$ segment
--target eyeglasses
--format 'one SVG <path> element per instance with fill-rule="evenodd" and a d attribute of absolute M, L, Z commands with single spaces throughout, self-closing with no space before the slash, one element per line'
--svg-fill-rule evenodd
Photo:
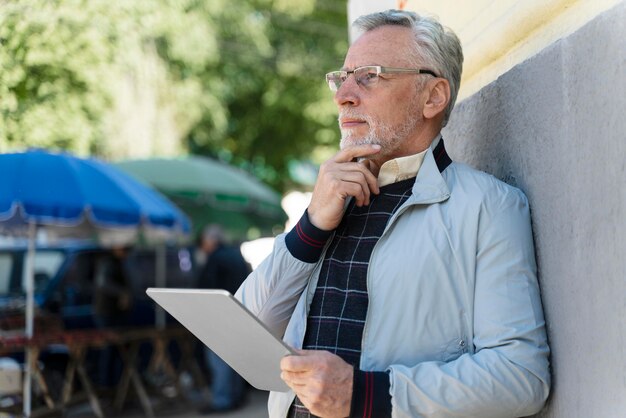
<path fill-rule="evenodd" d="M 326 74 L 326 80 L 332 92 L 336 92 L 347 79 L 350 74 L 354 74 L 356 83 L 364 87 L 369 87 L 377 83 L 381 75 L 388 74 L 427 74 L 437 78 L 437 76 L 433 71 L 426 69 L 397 68 L 378 66 L 362 66 L 350 71 L 345 71 L 343 70 L 330 72 Z"/>

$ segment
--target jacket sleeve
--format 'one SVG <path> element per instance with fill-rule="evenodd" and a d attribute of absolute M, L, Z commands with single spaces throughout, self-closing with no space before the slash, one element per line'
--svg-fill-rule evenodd
<path fill-rule="evenodd" d="M 282 338 L 288 322 L 301 294 L 307 285 L 309 277 L 317 264 L 301 261 L 293 256 L 286 247 L 285 240 L 286 233 L 276 237 L 272 253 L 248 276 L 234 296 L 264 323 L 276 337 Z"/>
<path fill-rule="evenodd" d="M 524 195 L 516 189 L 512 189 L 504 196 L 482 204 L 477 233 L 473 320 L 473 347 L 469 347 L 469 352 L 450 362 L 428 361 L 409 367 L 394 364 L 387 370 L 391 375 L 392 417 L 461 417 L 500 418 L 532 415 L 541 409 L 549 393 L 550 379 L 548 358 L 549 354 L 544 320 L 536 274 L 536 267 L 528 204 Z"/>

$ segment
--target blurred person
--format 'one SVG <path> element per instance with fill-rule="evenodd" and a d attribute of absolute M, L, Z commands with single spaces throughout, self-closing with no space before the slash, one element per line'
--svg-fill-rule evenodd
<path fill-rule="evenodd" d="M 250 272 L 250 268 L 237 247 L 226 244 L 224 233 L 220 225 L 212 224 L 204 228 L 200 238 L 200 250 L 206 255 L 206 260 L 199 272 L 197 283 L 198 288 L 224 289 L 234 294 L 243 281 Z M 221 412 L 236 409 L 243 403 L 245 396 L 246 382 L 218 356 L 205 346 L 204 350 L 206 362 L 211 374 L 211 402 L 199 409 L 200 413 L 205 414 Z"/>
<path fill-rule="evenodd" d="M 129 249 L 121 247 L 115 247 L 108 253 L 99 256 L 96 262 L 94 282 L 94 312 L 97 325 L 102 328 L 124 326 L 127 322 L 131 307 L 132 299 L 131 286 L 125 263 Z"/>
<path fill-rule="evenodd" d="M 117 328 L 126 326 L 129 322 L 132 304 L 132 298 L 131 285 L 127 270 L 126 262 L 129 249 L 122 247 L 115 247 L 108 252 L 97 256 L 95 268 L 93 304 L 95 326 L 100 329 Z M 111 387 L 115 385 L 121 376 L 122 362 L 120 355 L 113 347 L 107 346 L 98 350 L 98 383 L 104 387 Z"/>
<path fill-rule="evenodd" d="M 550 390 L 549 353 L 538 284 L 528 203 L 522 191 L 449 158 L 440 132 L 450 116 L 460 85 L 463 56 L 459 39 L 434 19 L 406 11 L 394 10 L 363 16 L 354 23 L 362 33 L 349 48 L 342 69 L 325 75 L 339 111 L 340 151 L 321 166 L 310 204 L 293 230 L 277 237 L 271 255 L 249 276 L 235 296 L 298 353 L 281 360 L 282 377 L 292 391 L 269 394 L 269 417 L 517 417 L 535 414 L 542 408 Z"/>

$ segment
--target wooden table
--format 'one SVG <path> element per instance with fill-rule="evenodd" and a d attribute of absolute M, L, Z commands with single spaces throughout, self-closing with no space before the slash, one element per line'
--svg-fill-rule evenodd
<path fill-rule="evenodd" d="M 180 372 L 185 371 L 190 373 L 197 387 L 203 388 L 207 385 L 193 350 L 198 340 L 183 327 L 173 327 L 163 329 L 151 328 L 122 329 L 54 330 L 38 332 L 30 340 L 21 332 L 0 332 L 0 355 L 30 352 L 30 364 L 24 366 L 30 368 L 35 382 L 39 387 L 44 398 L 45 408 L 49 411 L 66 409 L 72 400 L 74 393 L 75 380 L 79 380 L 85 391 L 94 414 L 99 418 L 104 418 L 105 415 L 91 380 L 85 368 L 86 354 L 91 349 L 102 349 L 108 347 L 116 347 L 121 355 L 123 363 L 122 374 L 114 396 L 114 405 L 117 411 L 122 411 L 132 386 L 147 417 L 154 417 L 154 410 L 140 374 L 138 358 L 140 348 L 143 343 L 151 344 L 153 349 L 149 362 L 148 370 L 153 373 L 165 373 L 175 385 L 179 396 L 185 393 L 180 386 Z M 55 402 L 51 395 L 42 370 L 40 358 L 41 353 L 54 344 L 67 347 L 68 359 L 60 401 Z M 170 358 L 168 347 L 172 343 L 177 344 L 182 356 L 177 368 Z"/>

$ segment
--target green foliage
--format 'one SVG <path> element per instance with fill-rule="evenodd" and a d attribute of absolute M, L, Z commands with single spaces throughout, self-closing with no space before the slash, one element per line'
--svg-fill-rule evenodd
<path fill-rule="evenodd" d="M 4 150 L 11 146 L 57 147 L 71 149 L 84 153 L 89 151 L 90 145 L 101 140 L 103 136 L 97 121 L 110 103 L 111 98 L 101 80 L 107 80 L 106 66 L 115 51 L 106 34 L 89 25 L 88 19 L 74 12 L 71 7 L 54 5 L 53 3 L 30 1 L 8 2 L 3 5 L 0 17 L 0 61 L 2 70 L 0 74 L 0 147 Z"/>
<path fill-rule="evenodd" d="M 288 182 L 287 166 L 290 160 L 311 158 L 316 147 L 331 145 L 336 148 L 338 141 L 336 114 L 331 95 L 323 79 L 325 73 L 342 65 L 344 52 L 347 48 L 346 2 L 328 0 L 272 1 L 240 1 L 231 1 L 231 7 L 223 13 L 219 36 L 222 56 L 217 68 L 224 90 L 224 102 L 228 108 L 229 122 L 223 135 L 216 134 L 209 124 L 197 124 L 189 136 L 189 147 L 193 152 L 214 155 L 247 167 L 258 176 L 279 188 L 285 188 Z M 249 31 L 242 31 L 236 22 L 243 17 Z M 264 36 L 249 32 L 257 28 Z"/>
<path fill-rule="evenodd" d="M 92 154 L 108 158 L 131 156 L 123 131 L 131 138 L 138 120 L 153 129 L 147 133 L 155 141 L 176 141 L 179 153 L 189 152 L 215 156 L 246 168 L 280 189 L 288 186 L 287 163 L 319 154 L 319 147 L 336 147 L 338 136 L 332 96 L 323 82 L 324 73 L 340 66 L 347 46 L 346 1 L 319 0 L 10 0 L 0 3 L 0 151 L 34 146 L 67 149 L 83 155 Z"/>

